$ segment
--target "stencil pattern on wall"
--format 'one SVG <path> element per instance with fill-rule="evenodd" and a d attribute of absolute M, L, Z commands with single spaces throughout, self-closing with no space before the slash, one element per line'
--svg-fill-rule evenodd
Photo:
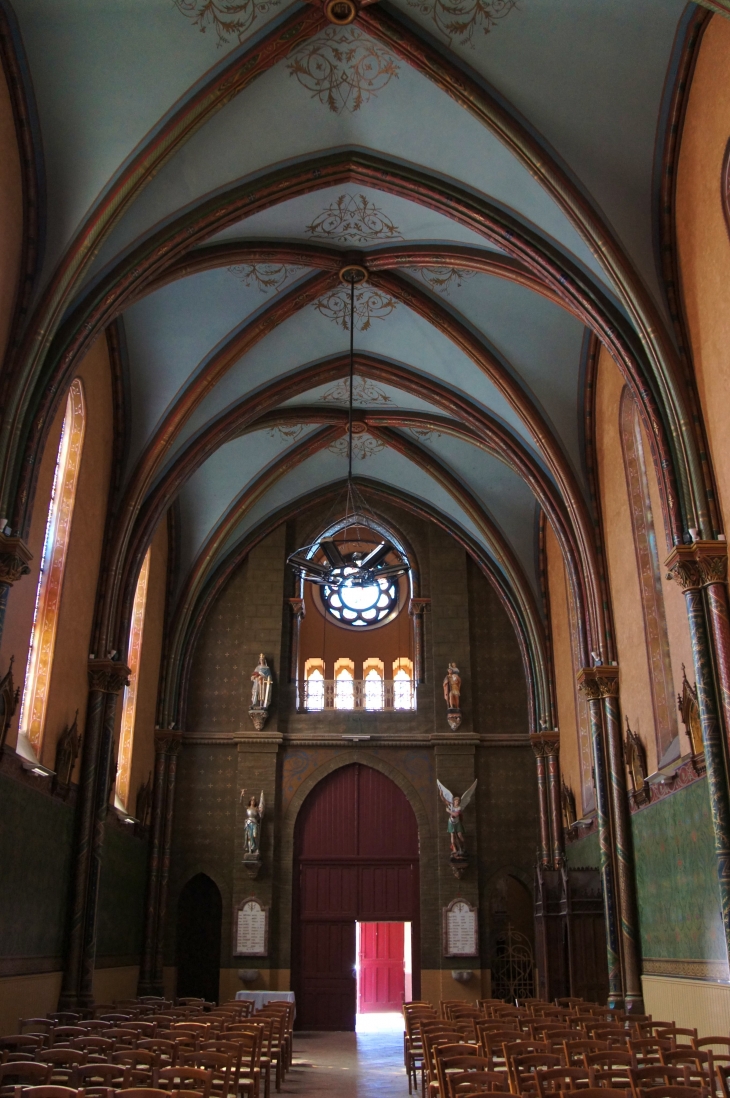
<path fill-rule="evenodd" d="M 319 214 L 306 228 L 306 233 L 342 243 L 362 244 L 403 239 L 398 228 L 384 212 L 364 195 L 365 194 L 342 194 Z"/>
<path fill-rule="evenodd" d="M 460 44 L 474 46 L 474 35 L 480 30 L 486 35 L 493 29 L 497 22 L 509 14 L 516 6 L 518 0 L 408 0 L 410 6 L 415 8 L 432 19 L 438 29 L 450 44 L 455 38 Z"/>
<path fill-rule="evenodd" d="M 398 74 L 399 67 L 395 59 L 384 46 L 372 39 L 357 27 L 351 25 L 344 27 L 330 27 L 320 36 L 304 43 L 293 55 L 287 67 L 303 87 L 334 113 L 357 111 Z"/>
<path fill-rule="evenodd" d="M 363 460 L 383 450 L 385 445 L 382 441 L 378 440 L 367 434 L 362 434 L 353 436 L 352 447 L 353 460 Z M 347 458 L 349 454 L 348 437 L 342 437 L 329 445 L 328 450 L 333 453 Z"/>
<path fill-rule="evenodd" d="M 423 268 L 408 268 L 413 274 L 418 275 L 432 290 L 449 296 L 451 288 L 460 288 L 466 280 L 471 279 L 478 272 L 470 270 L 446 267 L 425 267 Z"/>
<path fill-rule="evenodd" d="M 394 404 L 394 402 L 382 388 L 369 379 L 354 374 L 353 381 L 353 404 L 360 406 L 373 406 Z M 350 390 L 349 377 L 340 380 L 323 394 L 321 399 L 325 402 L 345 405 L 349 403 Z"/>
<path fill-rule="evenodd" d="M 278 291 L 289 278 L 298 274 L 307 268 L 299 266 L 274 263 L 260 263 L 256 264 L 245 264 L 230 266 L 228 270 L 242 281 L 246 287 L 257 287 L 262 292 Z"/>
<path fill-rule="evenodd" d="M 396 303 L 393 298 L 364 283 L 362 288 L 355 289 L 354 299 L 354 326 L 356 330 L 365 331 L 369 329 L 373 319 L 383 320 L 396 310 Z M 350 328 L 351 301 L 349 288 L 340 287 L 314 301 L 314 307 L 320 314 L 336 323 L 346 331 Z"/>
<path fill-rule="evenodd" d="M 175 6 L 184 15 L 204 34 L 209 29 L 216 33 L 218 40 L 217 44 L 220 48 L 231 39 L 236 38 L 241 41 L 259 14 L 265 14 L 272 8 L 278 6 L 280 0 L 174 0 Z"/>

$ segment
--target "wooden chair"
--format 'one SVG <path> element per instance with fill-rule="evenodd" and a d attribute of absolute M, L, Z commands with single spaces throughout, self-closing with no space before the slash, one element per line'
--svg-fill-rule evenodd
<path fill-rule="evenodd" d="M 145 1071 L 149 1076 L 149 1085 L 156 1086 L 156 1073 L 160 1066 L 159 1055 L 150 1050 L 136 1048 L 117 1050 L 112 1055 L 111 1060 L 112 1064 L 118 1064 L 135 1071 Z"/>
<path fill-rule="evenodd" d="M 89 1036 L 105 1036 L 107 1031 L 112 1028 L 112 1023 L 101 1019 L 87 1019 L 79 1022 L 79 1028 L 82 1028 Z"/>
<path fill-rule="evenodd" d="M 508 1092 L 508 1079 L 505 1073 L 484 1071 L 453 1072 L 448 1078 L 449 1092 L 448 1098 L 470 1098 L 485 1094 Z"/>
<path fill-rule="evenodd" d="M 240 1055 L 218 1051 L 209 1050 L 205 1051 L 201 1050 L 195 1053 L 183 1053 L 179 1065 L 192 1066 L 209 1070 L 211 1074 L 211 1094 L 216 1098 L 227 1098 L 231 1095 L 236 1098 L 238 1090 L 238 1071 L 234 1072 L 234 1066 L 240 1065 Z"/>
<path fill-rule="evenodd" d="M 170 1092 L 168 1091 L 155 1088 L 128 1088 L 119 1090 L 114 1093 L 114 1098 L 170 1098 Z M 199 1092 L 192 1092 L 196 1094 Z"/>
<path fill-rule="evenodd" d="M 730 1098 L 730 1065 L 720 1064 L 716 1064 L 715 1074 L 718 1080 L 720 1091 L 723 1098 Z"/>
<path fill-rule="evenodd" d="M 435 1050 L 436 1076 L 438 1083 L 438 1094 L 444 1098 L 448 1098 L 449 1092 L 447 1079 L 450 1073 L 454 1071 L 460 1072 L 472 1070 L 489 1071 L 491 1061 L 479 1055 L 478 1046 L 458 1046 L 438 1046 Z"/>
<path fill-rule="evenodd" d="M 29 1086 L 45 1086 L 50 1085 L 52 1070 L 52 1065 L 38 1062 L 27 1062 L 17 1061 L 0 1064 L 0 1096 L 11 1098 L 14 1094 L 16 1087 Z"/>
<path fill-rule="evenodd" d="M 71 1087 L 51 1085 L 41 1085 L 37 1086 L 20 1086 L 15 1088 L 15 1098 L 85 1098 L 85 1093 L 83 1089 L 76 1089 Z"/>
<path fill-rule="evenodd" d="M 178 1091 L 182 1089 L 191 1089 L 199 1091 L 203 1098 L 210 1098 L 212 1079 L 212 1072 L 207 1069 L 198 1068 L 178 1064 L 174 1067 L 159 1069 L 158 1074 L 158 1088 L 170 1091 Z"/>
<path fill-rule="evenodd" d="M 50 1085 L 68 1086 L 74 1088 L 78 1086 L 75 1070 L 86 1062 L 86 1054 L 82 1051 L 69 1048 L 52 1048 L 41 1051 L 38 1055 L 38 1061 L 50 1064 L 52 1068 L 51 1076 L 49 1081 Z"/>
<path fill-rule="evenodd" d="M 94 1036 L 88 1036 L 81 1038 L 76 1038 L 70 1042 L 71 1047 L 85 1051 L 89 1062 L 109 1062 L 110 1058 L 116 1047 L 115 1042 L 107 1038 Z"/>
<path fill-rule="evenodd" d="M 675 1085 L 667 1085 L 650 1088 L 644 1088 L 639 1091 L 639 1098 L 709 1098 L 709 1091 L 705 1088 L 698 1088 Z"/>
<path fill-rule="evenodd" d="M 519 1095 L 529 1091 L 537 1091 L 536 1072 L 563 1067 L 560 1056 L 543 1052 L 532 1052 L 512 1056 L 509 1061 L 509 1067 L 514 1093 Z"/>
<path fill-rule="evenodd" d="M 590 1085 L 589 1075 L 584 1068 L 559 1066 L 555 1068 L 536 1071 L 534 1076 L 538 1097 L 543 1098 L 547 1095 L 580 1089 L 587 1089 Z"/>
<path fill-rule="evenodd" d="M 79 1037 L 84 1037 L 88 1035 L 86 1031 L 81 1026 L 70 1025 L 57 1026 L 53 1031 L 53 1047 L 69 1045 L 72 1040 Z"/>
<path fill-rule="evenodd" d="M 19 1019 L 18 1024 L 17 1031 L 19 1035 L 26 1033 L 32 1034 L 37 1033 L 44 1033 L 48 1039 L 49 1046 L 52 1042 L 52 1033 L 56 1025 L 55 1021 L 49 1018 L 35 1017 Z"/>
<path fill-rule="evenodd" d="M 676 1025 L 657 1027 L 653 1022 L 655 1036 L 659 1039 L 670 1039 L 676 1047 L 685 1046 L 692 1047 L 692 1042 L 697 1040 L 697 1030 L 694 1028 L 677 1027 Z M 677 1039 L 685 1036 L 688 1040 L 681 1042 Z"/>
<path fill-rule="evenodd" d="M 702 1077 L 704 1084 L 714 1089 L 714 1060 L 712 1051 L 697 1050 L 687 1046 L 680 1046 L 669 1051 L 661 1050 L 661 1062 L 667 1066 L 689 1067 L 692 1076 Z"/>
<path fill-rule="evenodd" d="M 706 1090 L 709 1094 L 709 1088 L 702 1086 L 699 1082 L 695 1085 L 690 1082 L 690 1076 L 686 1067 L 671 1067 L 660 1064 L 651 1064 L 641 1067 L 628 1069 L 634 1098 L 641 1098 L 641 1093 L 664 1087 L 681 1087 L 690 1089 L 694 1091 L 693 1098 L 697 1098 L 699 1091 Z"/>
<path fill-rule="evenodd" d="M 435 1098 L 439 1093 L 438 1074 L 436 1060 L 436 1050 L 441 1047 L 448 1047 L 452 1050 L 465 1048 L 467 1043 L 460 1040 L 460 1036 L 452 1031 L 444 1032 L 438 1031 L 434 1033 L 428 1031 L 424 1035 L 425 1069 L 425 1075 L 423 1091 L 424 1095 L 428 1094 Z M 477 1051 L 479 1046 L 473 1046 Z"/>
<path fill-rule="evenodd" d="M 0 1049 L 12 1049 L 18 1051 L 30 1051 L 34 1052 L 45 1047 L 49 1047 L 49 1035 L 41 1033 L 30 1033 L 26 1034 L 17 1034 L 0 1037 Z"/>

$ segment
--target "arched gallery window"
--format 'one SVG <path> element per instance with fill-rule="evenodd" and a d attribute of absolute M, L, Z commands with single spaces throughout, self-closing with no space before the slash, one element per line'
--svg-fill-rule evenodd
<path fill-rule="evenodd" d="M 367 659 L 363 666 L 363 682 L 364 708 L 370 710 L 382 710 L 384 701 L 384 665 L 379 659 Z"/>
<path fill-rule="evenodd" d="M 628 388 L 624 386 L 620 404 L 620 430 L 625 472 L 642 605 L 659 765 L 669 762 L 679 752 L 678 729 L 669 643 L 650 490 L 638 407 Z"/>
<path fill-rule="evenodd" d="M 354 662 L 348 659 L 340 659 L 335 662 L 334 686 L 335 690 L 335 708 L 344 709 L 354 709 Z"/>
<path fill-rule="evenodd" d="M 415 703 L 413 687 L 413 664 L 411 659 L 401 657 L 393 664 L 393 708 L 399 710 L 415 708 Z"/>
<path fill-rule="evenodd" d="M 18 746 L 20 754 L 29 747 L 31 756 L 38 756 L 42 747 L 61 596 L 85 431 L 86 410 L 81 380 L 77 378 L 70 385 L 57 457 L 50 504 L 42 553 L 19 724 L 20 733 Z"/>
<path fill-rule="evenodd" d="M 305 708 L 310 711 L 319 711 L 325 709 L 324 665 L 322 660 L 310 659 L 305 662 Z"/>
<path fill-rule="evenodd" d="M 124 694 L 117 764 L 116 793 L 117 807 L 129 812 L 129 797 L 136 708 L 139 680 L 139 672 L 150 564 L 151 549 L 148 549 L 139 574 L 134 598 L 127 657 L 127 663 L 130 669 L 129 684 L 125 689 Z"/>

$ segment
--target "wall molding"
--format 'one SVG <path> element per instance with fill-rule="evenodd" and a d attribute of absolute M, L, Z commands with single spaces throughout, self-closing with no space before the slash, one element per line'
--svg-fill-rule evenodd
<path fill-rule="evenodd" d="M 707 981 L 720 981 L 725 982 L 730 980 L 730 970 L 727 962 L 718 960 L 653 958 L 644 957 L 642 963 L 642 974 L 649 976 L 663 976 L 685 978 Z"/>

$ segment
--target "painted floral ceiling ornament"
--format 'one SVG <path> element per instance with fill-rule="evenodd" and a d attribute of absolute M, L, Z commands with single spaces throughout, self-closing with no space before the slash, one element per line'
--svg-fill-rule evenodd
<path fill-rule="evenodd" d="M 477 271 L 446 267 L 424 267 L 422 268 L 408 268 L 412 273 L 421 277 L 424 282 L 434 291 L 448 295 L 452 288 L 460 288 L 465 280 L 472 279 Z"/>
<path fill-rule="evenodd" d="M 383 45 L 372 39 L 356 26 L 349 25 L 344 27 L 330 26 L 320 36 L 305 43 L 294 53 L 287 67 L 303 87 L 334 113 L 355 112 L 388 84 L 392 78 L 398 75 L 399 67 L 396 60 Z"/>
<path fill-rule="evenodd" d="M 289 442 L 295 441 L 300 437 L 304 430 L 304 424 L 282 424 L 269 429 L 269 437 L 273 438 L 278 437 L 283 440 Z"/>
<path fill-rule="evenodd" d="M 353 404 L 360 406 L 380 406 L 395 403 L 382 388 L 369 379 L 354 374 L 353 383 Z M 350 397 L 350 389 L 349 378 L 343 378 L 323 394 L 322 401 L 332 403 L 348 405 Z"/>
<path fill-rule="evenodd" d="M 363 244 L 389 240 L 403 240 L 398 228 L 386 214 L 363 194 L 342 194 L 319 214 L 306 228 L 306 232 L 312 236 L 337 241 L 341 243 Z"/>
<path fill-rule="evenodd" d="M 418 442 L 428 442 L 441 437 L 442 433 L 431 428 L 423 427 L 409 427 L 408 430 Z"/>
<path fill-rule="evenodd" d="M 174 0 L 175 6 L 184 15 L 204 34 L 209 29 L 214 30 L 218 39 L 217 44 L 220 48 L 234 38 L 241 41 L 259 14 L 265 14 L 272 8 L 278 6 L 280 0 Z"/>
<path fill-rule="evenodd" d="M 372 287 L 366 286 L 355 291 L 354 314 L 354 327 L 361 332 L 369 329 L 373 319 L 382 320 L 396 310 L 396 303 L 393 298 Z M 314 304 L 314 308 L 328 319 L 337 323 L 345 331 L 349 331 L 350 297 L 349 291 L 341 287 L 321 297 Z"/>
<path fill-rule="evenodd" d="M 257 264 L 245 264 L 230 266 L 228 270 L 237 277 L 248 287 L 256 286 L 262 292 L 278 291 L 288 278 L 306 269 L 300 266 L 274 263 L 259 263 Z"/>
<path fill-rule="evenodd" d="M 410 6 L 431 17 L 436 26 L 450 44 L 456 39 L 460 44 L 474 46 L 474 36 L 481 29 L 484 34 L 489 34 L 496 24 L 510 13 L 517 5 L 517 0 L 407 0 Z"/>
<path fill-rule="evenodd" d="M 363 460 L 382 451 L 385 445 L 381 440 L 376 439 L 368 434 L 356 434 L 353 439 L 352 446 L 352 460 Z M 334 454 L 349 458 L 349 442 L 347 436 L 336 440 L 329 445 L 328 450 Z"/>

